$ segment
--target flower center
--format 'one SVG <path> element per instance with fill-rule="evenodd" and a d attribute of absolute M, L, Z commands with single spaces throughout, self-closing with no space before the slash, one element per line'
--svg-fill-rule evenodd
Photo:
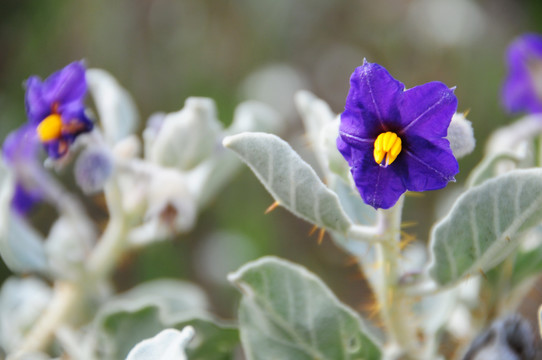
<path fill-rule="evenodd" d="M 377 164 L 386 167 L 394 162 L 397 157 L 400 153 L 402 149 L 402 142 L 400 137 L 398 137 L 396 133 L 392 132 L 386 132 L 380 134 L 376 139 L 374 143 L 374 158 Z M 383 162 L 385 158 L 385 164 Z"/>
<path fill-rule="evenodd" d="M 45 118 L 45 119 L 41 121 L 36 130 L 39 138 L 43 142 L 48 142 L 59 138 L 61 134 L 62 128 L 62 120 L 60 114 L 53 113 Z"/>

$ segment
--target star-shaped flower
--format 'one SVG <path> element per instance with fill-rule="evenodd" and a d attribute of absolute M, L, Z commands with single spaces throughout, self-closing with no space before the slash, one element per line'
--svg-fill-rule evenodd
<path fill-rule="evenodd" d="M 14 171 L 16 179 L 15 190 L 12 201 L 12 208 L 20 214 L 25 214 L 32 208 L 34 204 L 42 199 L 42 194 L 38 185 L 40 176 L 44 171 L 38 161 L 40 143 L 44 147 L 49 157 L 59 159 L 67 153 L 70 146 L 79 134 L 90 131 L 93 127 L 93 123 L 86 116 L 83 102 L 87 89 L 87 85 L 85 77 L 85 69 L 82 62 L 75 62 L 54 73 L 42 82 L 40 78 L 33 76 L 27 79 L 25 101 L 28 123 L 9 134 L 2 147 L 4 161 L 9 168 Z"/>
<path fill-rule="evenodd" d="M 52 74 L 43 83 L 38 76 L 32 76 L 27 80 L 25 102 L 29 124 L 35 127 L 39 140 L 44 146 L 50 158 L 57 159 L 66 154 L 70 146 L 79 134 L 90 131 L 94 126 L 85 114 L 85 109 L 83 101 L 87 91 L 87 85 L 85 77 L 85 68 L 82 62 L 73 62 L 62 69 Z"/>
<path fill-rule="evenodd" d="M 505 107 L 510 113 L 522 112 L 537 113 L 542 112 L 542 36 L 534 33 L 522 35 L 510 44 L 507 51 L 508 75 L 504 83 L 502 90 L 502 100 Z"/>
<path fill-rule="evenodd" d="M 417 191 L 435 190 L 445 187 L 449 181 L 454 181 L 454 175 L 458 173 L 458 163 L 453 155 L 446 137 L 448 127 L 457 107 L 457 100 L 452 90 L 440 82 L 432 82 L 406 90 L 403 84 L 392 77 L 381 65 L 366 62 L 355 70 L 350 79 L 351 87 L 346 100 L 345 110 L 342 114 L 337 147 L 350 165 L 354 181 L 364 201 L 375 208 L 391 208 L 406 190 Z"/>

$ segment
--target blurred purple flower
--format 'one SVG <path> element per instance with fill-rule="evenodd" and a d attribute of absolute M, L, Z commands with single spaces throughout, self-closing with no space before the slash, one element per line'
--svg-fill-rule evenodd
<path fill-rule="evenodd" d="M 93 123 L 86 117 L 83 101 L 87 91 L 87 85 L 85 77 L 85 68 L 82 62 L 73 62 L 62 69 L 52 74 L 43 83 L 38 76 L 32 76 L 27 80 L 25 101 L 27 116 L 31 125 L 35 127 L 39 140 L 44 146 L 50 158 L 57 159 L 66 154 L 70 146 L 79 134 L 90 131 L 93 127 Z"/>
<path fill-rule="evenodd" d="M 457 108 L 457 100 L 451 89 L 441 82 L 432 82 L 406 90 L 403 84 L 392 77 L 381 65 L 365 62 L 355 70 L 350 79 L 351 86 L 346 101 L 345 110 L 342 114 L 337 147 L 349 164 L 356 185 L 364 201 L 375 208 L 391 208 L 406 190 L 417 191 L 435 190 L 445 187 L 449 181 L 454 181 L 454 175 L 458 173 L 458 164 L 451 151 L 449 141 L 445 139 L 450 121 Z"/>
<path fill-rule="evenodd" d="M 34 204 L 42 200 L 42 194 L 38 186 L 36 186 L 36 181 L 39 181 L 39 173 L 43 170 L 38 162 L 39 142 L 36 132 L 33 126 L 27 124 L 9 134 L 3 145 L 3 159 L 7 166 L 14 171 L 16 180 L 13 198 L 12 199 L 12 208 L 21 215 L 23 215 L 30 211 Z"/>
<path fill-rule="evenodd" d="M 38 186 L 40 177 L 44 171 L 38 161 L 40 143 L 44 147 L 49 157 L 57 159 L 66 154 L 70 146 L 79 134 L 90 131 L 94 125 L 85 115 L 83 102 L 87 89 L 85 74 L 85 69 L 82 62 L 75 62 L 54 73 L 42 82 L 40 78 L 33 76 L 27 80 L 26 85 L 25 105 L 28 118 L 28 123 L 9 134 L 3 145 L 3 157 L 6 164 L 14 171 L 16 178 L 15 192 L 12 201 L 12 206 L 19 214 L 26 214 L 34 204 L 42 199 L 42 194 Z"/>
<path fill-rule="evenodd" d="M 537 34 L 532 33 L 522 35 L 511 43 L 507 51 L 508 75 L 504 83 L 502 90 L 502 100 L 505 107 L 510 113 L 522 112 L 537 113 L 542 112 L 542 36 Z"/>

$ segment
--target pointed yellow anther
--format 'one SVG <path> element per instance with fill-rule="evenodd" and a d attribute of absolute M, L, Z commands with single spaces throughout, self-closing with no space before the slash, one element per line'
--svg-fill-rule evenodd
<path fill-rule="evenodd" d="M 397 157 L 400 153 L 402 149 L 402 142 L 400 137 L 398 137 L 396 133 L 392 132 L 386 132 L 380 134 L 377 138 L 374 143 L 374 151 L 373 155 L 376 163 L 382 166 L 386 167 L 394 162 Z M 385 164 L 383 162 L 385 158 Z"/>
<path fill-rule="evenodd" d="M 42 142 L 46 142 L 58 139 L 60 137 L 62 130 L 62 120 L 60 114 L 53 113 L 40 122 L 36 129 L 38 136 Z"/>

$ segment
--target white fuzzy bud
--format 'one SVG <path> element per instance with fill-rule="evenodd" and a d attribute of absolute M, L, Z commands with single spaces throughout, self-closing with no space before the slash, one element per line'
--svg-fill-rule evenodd
<path fill-rule="evenodd" d="M 449 126 L 447 138 L 449 141 L 453 153 L 456 158 L 460 158 L 470 154 L 474 150 L 476 142 L 474 136 L 472 125 L 470 121 L 466 119 L 463 113 L 455 113 Z"/>

